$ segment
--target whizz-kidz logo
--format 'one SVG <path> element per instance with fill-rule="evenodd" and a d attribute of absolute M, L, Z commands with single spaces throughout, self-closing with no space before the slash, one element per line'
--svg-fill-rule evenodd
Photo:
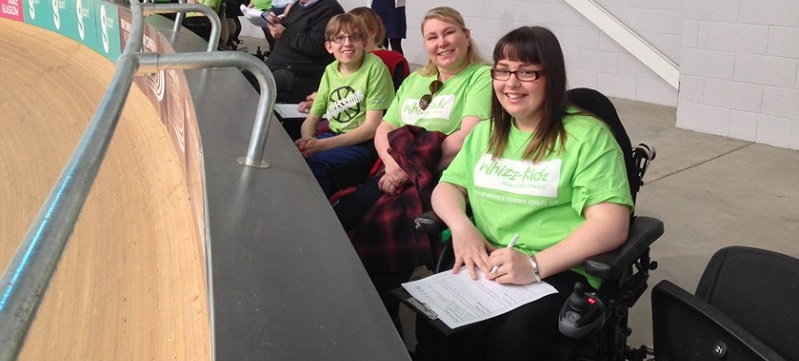
<path fill-rule="evenodd" d="M 495 159 L 489 154 L 484 154 L 477 163 L 473 172 L 475 184 L 476 186 L 519 194 L 534 196 L 551 197 L 557 197 L 557 189 L 559 182 L 562 161 L 558 159 L 546 161 L 535 164 L 529 160 L 523 161 L 504 159 Z"/>
<path fill-rule="evenodd" d="M 447 94 L 437 94 L 431 101 L 426 110 L 422 110 L 419 106 L 419 99 L 410 98 L 405 100 L 401 108 L 401 118 L 404 124 L 418 125 L 415 123 L 418 119 L 423 118 L 427 121 L 433 121 L 430 119 L 441 119 L 440 123 L 446 123 L 450 117 L 455 101 L 455 95 Z"/>

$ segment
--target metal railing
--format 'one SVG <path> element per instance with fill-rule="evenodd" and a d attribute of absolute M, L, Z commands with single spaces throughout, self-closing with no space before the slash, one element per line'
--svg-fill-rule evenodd
<path fill-rule="evenodd" d="M 220 21 L 216 13 L 208 7 L 192 4 L 141 4 L 133 1 L 130 5 L 133 22 L 127 44 L 117 62 L 117 67 L 107 91 L 59 178 L 26 234 L 16 253 L 0 279 L 0 361 L 16 360 L 45 292 L 53 275 L 85 201 L 99 170 L 133 83 L 133 76 L 168 69 L 193 69 L 213 67 L 235 66 L 250 71 L 258 81 L 261 91 L 253 129 L 246 156 L 237 161 L 247 166 L 265 168 L 269 166 L 263 157 L 275 101 L 276 89 L 274 78 L 264 63 L 253 56 L 242 52 L 213 52 L 219 39 Z M 203 12 L 212 22 L 212 32 L 208 52 L 168 54 L 140 53 L 143 40 L 144 15 L 169 12 L 185 13 L 189 11 Z"/>

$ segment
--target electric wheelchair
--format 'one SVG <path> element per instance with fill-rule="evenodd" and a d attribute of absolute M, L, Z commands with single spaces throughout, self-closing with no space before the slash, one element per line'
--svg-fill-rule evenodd
<path fill-rule="evenodd" d="M 659 219 L 631 215 L 631 223 L 627 241 L 616 250 L 587 259 L 583 265 L 590 275 L 601 278 L 603 282 L 596 295 L 582 293 L 578 288 L 564 307 L 569 309 L 561 312 L 572 312 L 567 316 L 562 318 L 561 331 L 575 338 L 565 337 L 553 346 L 551 353 L 546 360 L 644 360 L 649 350 L 645 346 L 635 349 L 627 346 L 627 337 L 632 333 L 627 324 L 629 311 L 646 289 L 649 272 L 657 267 L 657 263 L 651 260 L 649 254 L 651 244 L 664 233 L 664 225 Z M 633 148 L 613 105 L 608 98 L 596 90 L 585 88 L 568 90 L 568 98 L 571 103 L 592 113 L 607 123 L 621 147 L 625 151 L 625 162 L 633 200 L 643 182 L 643 177 L 650 163 L 655 157 L 655 149 L 643 143 Z M 417 217 L 415 222 L 417 230 L 429 232 L 443 232 L 447 226 L 431 211 Z M 433 271 L 438 272 L 451 269 L 454 259 L 452 248 L 448 242 Z M 604 312 L 595 312 L 585 308 L 582 300 L 587 298 L 598 299 L 604 304 Z"/>
<path fill-rule="evenodd" d="M 548 355 L 531 355 L 530 360 L 607 361 L 631 360 L 682 361 L 716 360 L 731 361 L 776 361 L 799 360 L 799 349 L 795 345 L 799 331 L 799 308 L 795 304 L 799 296 L 799 259 L 772 251 L 742 246 L 725 247 L 714 254 L 705 268 L 694 295 L 665 279 L 652 288 L 653 348 L 628 346 L 627 339 L 632 332 L 628 325 L 629 311 L 647 288 L 648 272 L 657 268 L 657 263 L 650 259 L 650 245 L 664 233 L 664 225 L 659 219 L 632 215 L 628 239 L 616 250 L 587 259 L 583 265 L 588 273 L 604 280 L 596 294 L 585 294 L 578 285 L 561 310 L 559 328 L 564 337 L 554 344 Z M 574 104 L 598 116 L 609 125 L 622 149 L 630 149 L 625 158 L 632 195 L 635 199 L 648 165 L 655 157 L 654 149 L 642 143 L 633 148 L 611 102 L 603 94 L 591 89 L 581 88 L 568 91 L 569 100 Z M 447 226 L 431 211 L 416 218 L 416 229 L 427 232 L 444 232 Z M 447 244 L 433 271 L 439 272 L 451 269 L 454 259 L 451 244 Z"/>
<path fill-rule="evenodd" d="M 664 233 L 664 224 L 659 219 L 632 215 L 628 239 L 616 250 L 587 259 L 583 265 L 588 273 L 604 280 L 596 294 L 585 294 L 578 285 L 561 310 L 560 330 L 564 337 L 554 345 L 548 355 L 531 355 L 531 360 L 606 361 L 632 360 L 683 361 L 715 360 L 734 361 L 774 361 L 799 360 L 799 349 L 795 345 L 799 331 L 799 308 L 795 304 L 799 296 L 799 259 L 771 251 L 748 247 L 734 246 L 723 248 L 714 254 L 701 277 L 694 295 L 669 281 L 661 281 L 652 289 L 653 348 L 642 346 L 636 348 L 626 345 L 631 330 L 628 326 L 629 311 L 647 288 L 648 272 L 657 268 L 657 263 L 650 259 L 650 245 Z M 609 125 L 622 149 L 630 149 L 625 158 L 632 195 L 635 199 L 648 165 L 655 157 L 654 149 L 642 143 L 633 148 L 612 104 L 603 94 L 591 89 L 581 88 L 568 91 L 569 100 L 574 104 L 598 116 Z M 416 218 L 416 229 L 428 232 L 443 232 L 447 226 L 431 211 Z M 452 248 L 448 243 L 434 268 L 435 273 L 451 269 L 454 259 Z"/>

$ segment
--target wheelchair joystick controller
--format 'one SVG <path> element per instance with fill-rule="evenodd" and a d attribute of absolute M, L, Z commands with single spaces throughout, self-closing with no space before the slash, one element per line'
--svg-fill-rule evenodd
<path fill-rule="evenodd" d="M 603 326 L 605 321 L 605 308 L 604 304 L 595 294 L 584 292 L 584 286 L 581 282 L 577 282 L 574 287 L 574 291 L 566 301 L 561 309 L 559 317 L 559 329 L 562 334 L 573 339 L 580 339 L 590 334 L 595 330 Z"/>

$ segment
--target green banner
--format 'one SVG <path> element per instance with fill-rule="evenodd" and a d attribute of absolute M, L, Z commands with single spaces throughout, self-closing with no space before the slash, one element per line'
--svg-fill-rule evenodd
<path fill-rule="evenodd" d="M 78 20 L 77 11 L 75 5 L 75 0 L 51 0 L 50 2 L 52 6 L 53 18 L 55 31 L 63 35 L 78 41 L 82 41 L 81 40 L 78 34 Z"/>
<path fill-rule="evenodd" d="M 99 22 L 98 18 L 97 7 L 98 0 L 74 0 L 74 8 L 77 18 L 76 24 L 77 36 L 76 40 L 81 42 L 86 46 L 91 48 L 98 53 L 102 54 L 99 36 L 100 31 L 98 26 Z"/>
<path fill-rule="evenodd" d="M 24 13 L 25 19 L 25 23 L 34 25 L 55 32 L 59 32 L 55 24 L 57 19 L 60 24 L 60 18 L 54 14 L 53 9 L 55 4 L 57 8 L 57 0 L 27 0 L 27 5 Z"/>
<path fill-rule="evenodd" d="M 94 20 L 94 25 L 96 30 L 95 34 L 97 41 L 96 51 L 115 63 L 121 53 L 119 19 L 119 11 L 115 5 L 99 0 L 95 0 Z"/>

